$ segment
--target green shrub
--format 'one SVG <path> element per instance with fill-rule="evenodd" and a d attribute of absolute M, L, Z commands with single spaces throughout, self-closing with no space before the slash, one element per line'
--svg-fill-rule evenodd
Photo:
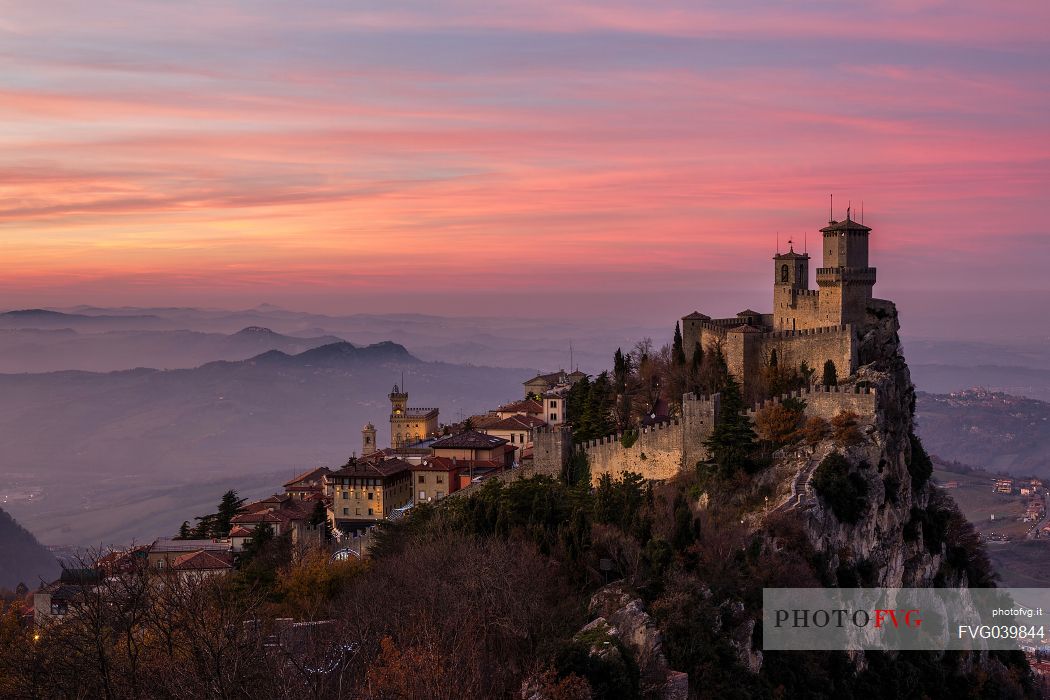
<path fill-rule="evenodd" d="M 850 471 L 850 463 L 842 455 L 833 452 L 824 459 L 814 472 L 812 479 L 812 485 L 822 499 L 826 502 L 838 520 L 844 523 L 856 523 L 866 506 L 867 482 L 860 475 Z"/>
<path fill-rule="evenodd" d="M 638 439 L 639 434 L 637 430 L 629 430 L 623 434 L 620 440 L 622 447 L 626 449 L 632 447 Z"/>

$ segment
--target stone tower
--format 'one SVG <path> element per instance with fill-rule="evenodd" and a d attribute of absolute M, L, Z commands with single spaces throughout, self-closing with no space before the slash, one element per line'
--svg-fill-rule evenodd
<path fill-rule="evenodd" d="M 407 407 L 408 393 L 400 390 L 399 386 L 395 384 L 392 391 L 388 396 L 391 403 L 391 416 L 400 416 L 404 414 Z"/>
<path fill-rule="evenodd" d="M 840 222 L 833 221 L 821 231 L 823 238 L 823 266 L 817 270 L 817 282 L 820 288 L 819 312 L 822 321 L 828 325 L 861 324 L 865 318 L 867 303 L 872 297 L 872 289 L 876 279 L 876 269 L 869 266 L 869 240 L 870 228 L 851 220 L 848 208 L 846 219 Z"/>
<path fill-rule="evenodd" d="M 377 451 L 377 430 L 373 424 L 370 422 L 362 428 L 362 456 L 366 456 Z"/>
<path fill-rule="evenodd" d="M 391 403 L 390 424 L 391 447 L 396 448 L 401 447 L 404 443 L 408 441 L 408 436 L 404 434 L 400 428 L 406 424 L 408 393 L 402 390 L 396 383 L 388 397 Z"/>
<path fill-rule="evenodd" d="M 793 330 L 807 326 L 794 311 L 799 308 L 799 296 L 813 296 L 809 289 L 809 264 L 810 258 L 807 253 L 797 254 L 789 240 L 789 251 L 785 253 L 777 253 L 774 257 L 774 328 L 778 330 Z M 805 309 L 807 305 L 803 303 L 801 308 Z"/>

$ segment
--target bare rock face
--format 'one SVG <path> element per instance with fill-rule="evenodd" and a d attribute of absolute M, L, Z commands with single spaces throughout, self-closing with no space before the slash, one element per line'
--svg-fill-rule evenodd
<path fill-rule="evenodd" d="M 688 675 L 671 669 L 663 650 L 663 638 L 658 628 L 644 608 L 643 602 L 622 582 L 615 582 L 604 587 L 595 593 L 589 605 L 590 614 L 599 616 L 583 630 L 597 624 L 606 625 L 608 632 L 620 642 L 630 655 L 639 669 L 642 695 L 647 698 L 659 698 L 663 700 L 685 700 L 688 696 Z"/>

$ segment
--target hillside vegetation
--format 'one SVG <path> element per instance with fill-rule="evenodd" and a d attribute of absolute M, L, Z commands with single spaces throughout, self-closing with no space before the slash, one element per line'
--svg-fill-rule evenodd
<path fill-rule="evenodd" d="M 32 590 L 36 588 L 42 580 L 49 581 L 56 577 L 60 568 L 58 563 L 51 553 L 40 544 L 31 533 L 21 526 L 4 510 L 0 509 L 0 589 L 14 590 L 19 583 L 23 583 Z"/>

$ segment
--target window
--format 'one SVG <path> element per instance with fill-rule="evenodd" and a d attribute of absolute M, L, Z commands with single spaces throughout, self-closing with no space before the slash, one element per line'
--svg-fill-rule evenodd
<path fill-rule="evenodd" d="M 436 498 L 439 499 L 443 498 L 445 494 L 444 493 L 443 491 L 437 491 L 436 494 Z"/>
<path fill-rule="evenodd" d="M 550 420 L 552 421 L 556 421 L 557 419 L 557 414 L 555 413 L 551 413 L 550 416 Z"/>
<path fill-rule="evenodd" d="M 349 508 L 344 507 L 342 510 L 344 516 L 349 514 Z"/>
<path fill-rule="evenodd" d="M 342 494 L 342 499 L 346 500 L 347 499 L 349 498 L 349 494 L 347 491 L 343 491 Z"/>
<path fill-rule="evenodd" d="M 370 516 L 374 515 L 373 509 L 369 507 L 368 511 L 368 515 Z"/>
<path fill-rule="evenodd" d="M 436 483 L 441 484 L 443 483 L 443 479 L 444 479 L 443 475 L 439 473 L 439 474 L 436 475 Z"/>
<path fill-rule="evenodd" d="M 423 474 L 419 474 L 418 479 L 418 483 L 421 484 L 425 483 L 425 475 Z"/>
<path fill-rule="evenodd" d="M 787 283 L 789 280 L 789 269 L 788 265 L 784 264 L 781 268 L 781 283 Z"/>
<path fill-rule="evenodd" d="M 511 438 L 511 442 L 513 445 L 516 441 L 516 434 L 512 433 L 511 433 L 510 438 Z"/>
<path fill-rule="evenodd" d="M 426 491 L 420 490 L 418 494 L 418 500 L 420 501 L 424 501 L 426 497 L 425 492 Z"/>
<path fill-rule="evenodd" d="M 368 495 L 368 500 L 374 500 L 374 494 L 373 492 L 369 492 Z"/>
<path fill-rule="evenodd" d="M 555 400 L 551 400 L 550 403 L 550 408 L 555 409 L 553 408 L 557 408 L 557 403 Z"/>

